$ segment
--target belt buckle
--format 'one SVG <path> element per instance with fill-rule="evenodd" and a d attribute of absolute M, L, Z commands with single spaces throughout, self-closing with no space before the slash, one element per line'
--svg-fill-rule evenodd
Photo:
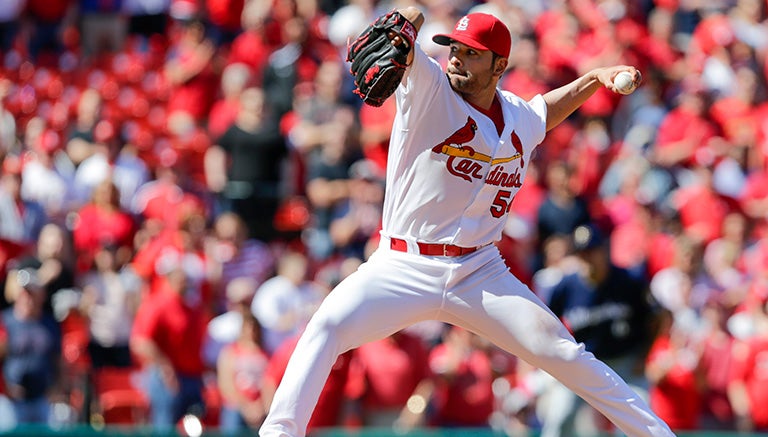
<path fill-rule="evenodd" d="M 449 256 L 448 253 L 448 246 L 447 244 L 443 244 L 442 246 L 443 250 L 443 256 L 445 257 Z"/>

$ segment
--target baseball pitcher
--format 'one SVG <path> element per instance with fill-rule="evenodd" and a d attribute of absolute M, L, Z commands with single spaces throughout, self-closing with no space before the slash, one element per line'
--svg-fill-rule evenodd
<path fill-rule="evenodd" d="M 624 70 L 632 75 L 635 87 L 641 80 L 639 71 L 629 65 L 595 69 L 563 87 L 526 101 L 496 86 L 507 66 L 512 39 L 508 28 L 492 14 L 472 13 L 460 19 L 451 33 L 433 36 L 434 41 L 451 49 L 445 69 L 421 50 L 415 39 L 424 17 L 416 7 L 408 7 L 380 17 L 348 49 L 358 94 L 367 104 L 378 105 L 393 92 L 399 109 L 391 132 L 380 248 L 357 271 L 339 284 L 327 297 L 309 323 L 296 348 L 260 433 L 261 437 L 302 436 L 329 371 L 338 355 L 361 344 L 386 337 L 421 320 L 435 319 L 464 328 L 485 337 L 516 356 L 550 373 L 605 415 L 628 436 L 637 437 L 675 435 L 609 366 L 598 360 L 571 336 L 559 319 L 523 283 L 510 273 L 494 243 L 500 239 L 510 205 L 522 184 L 534 148 L 543 140 L 546 132 L 560 123 L 602 86 L 618 93 L 612 79 Z"/>

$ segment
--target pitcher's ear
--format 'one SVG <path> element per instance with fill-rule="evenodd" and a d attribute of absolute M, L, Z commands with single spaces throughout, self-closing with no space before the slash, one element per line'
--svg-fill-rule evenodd
<path fill-rule="evenodd" d="M 508 60 L 504 58 L 500 57 L 495 58 L 494 70 L 494 74 L 501 75 L 506 69 L 508 64 Z"/>

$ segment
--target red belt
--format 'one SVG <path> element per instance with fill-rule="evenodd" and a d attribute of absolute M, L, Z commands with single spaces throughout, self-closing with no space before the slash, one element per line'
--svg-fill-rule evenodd
<path fill-rule="evenodd" d="M 479 249 L 482 246 L 470 247 L 463 247 L 447 244 L 441 244 L 417 242 L 418 253 L 422 255 L 437 256 L 447 256 L 451 257 L 460 256 L 472 253 Z M 390 249 L 402 252 L 408 252 L 408 245 L 406 241 L 398 238 L 390 238 Z"/>

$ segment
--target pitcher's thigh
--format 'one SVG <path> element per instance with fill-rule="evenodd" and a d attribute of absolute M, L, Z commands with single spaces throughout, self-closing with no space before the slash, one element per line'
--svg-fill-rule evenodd
<path fill-rule="evenodd" d="M 441 295 L 438 291 L 431 273 L 417 270 L 415 266 L 394 262 L 383 261 L 363 264 L 360 269 L 341 282 L 326 298 L 310 322 L 308 329 L 328 331 L 339 344 L 339 353 L 365 343 L 383 338 L 417 322 L 435 317 L 439 308 Z"/>
<path fill-rule="evenodd" d="M 618 378 L 613 378 L 613 372 L 586 350 L 583 344 L 577 342 L 556 315 L 524 284 L 510 274 L 496 276 L 494 280 L 486 280 L 484 285 L 463 290 L 461 297 L 458 293 L 453 302 L 463 302 L 449 306 L 456 319 L 447 321 L 458 324 L 488 339 L 498 346 L 524 360 L 532 366 L 542 369 L 579 395 L 597 386 L 603 389 L 614 386 Z"/>
<path fill-rule="evenodd" d="M 451 298 L 446 310 L 449 314 L 445 321 L 462 326 L 486 338 L 505 350 L 535 365 L 542 360 L 571 360 L 579 353 L 580 348 L 563 324 L 539 298 L 524 284 L 507 271 L 500 273 L 484 275 L 488 279 L 468 281 L 479 285 L 472 287 L 457 287 Z"/>

